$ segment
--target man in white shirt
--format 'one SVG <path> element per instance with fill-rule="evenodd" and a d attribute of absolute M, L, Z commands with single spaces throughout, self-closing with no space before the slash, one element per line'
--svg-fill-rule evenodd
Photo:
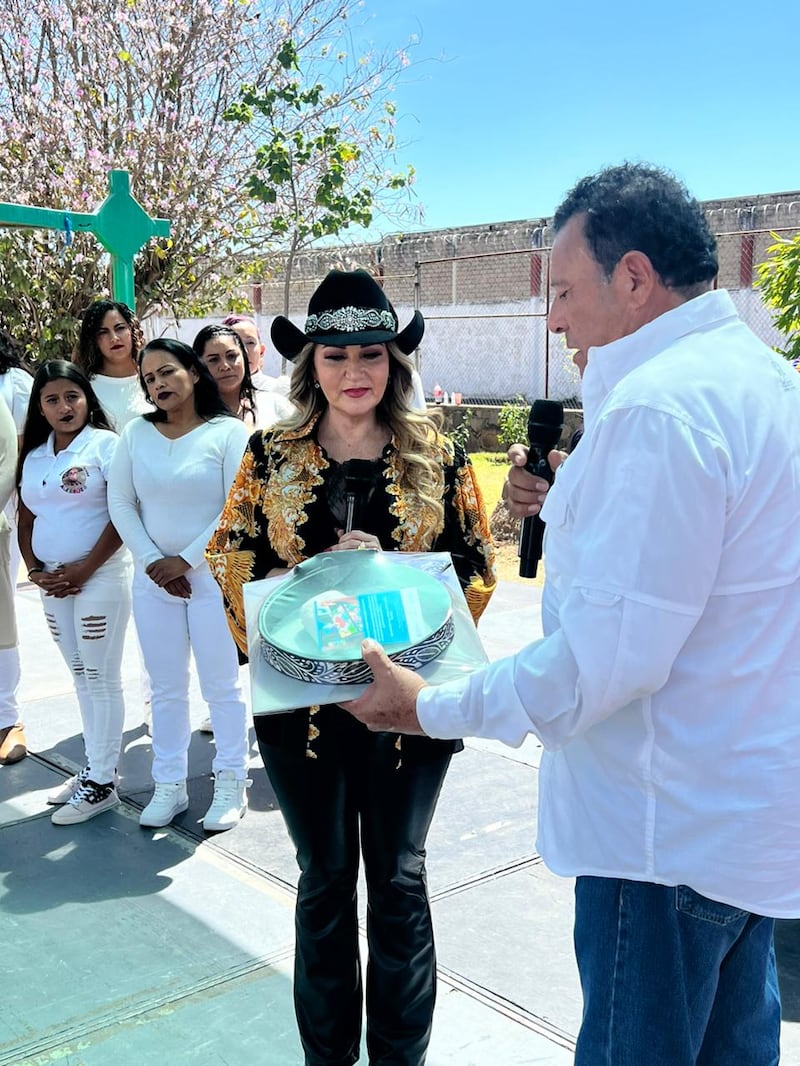
<path fill-rule="evenodd" d="M 350 709 L 371 727 L 439 736 L 493 736 L 515 746 L 531 731 L 546 747 L 541 767 L 538 849 L 552 870 L 576 880 L 575 945 L 585 1002 L 575 1066 L 776 1066 L 781 1013 L 773 945 L 774 917 L 800 917 L 800 679 L 796 647 L 800 624 L 800 378 L 743 325 L 727 293 L 711 289 L 717 271 L 716 246 L 698 203 L 669 174 L 643 165 L 624 165 L 580 181 L 555 214 L 549 328 L 562 333 L 584 367 L 585 436 L 559 470 L 545 503 L 547 580 L 543 601 L 544 639 L 460 681 L 434 688 L 393 664 L 369 641 L 364 649 L 377 681 Z M 509 504 L 519 516 L 538 512 L 541 489 L 518 467 L 509 473 Z"/>

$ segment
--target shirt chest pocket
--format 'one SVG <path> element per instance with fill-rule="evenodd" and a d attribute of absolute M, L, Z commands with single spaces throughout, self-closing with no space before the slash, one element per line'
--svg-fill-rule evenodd
<path fill-rule="evenodd" d="M 542 518 L 549 530 L 568 532 L 573 528 L 581 494 L 584 472 L 584 464 L 581 456 L 577 450 L 558 469 L 555 481 L 548 493 L 542 512 Z"/>

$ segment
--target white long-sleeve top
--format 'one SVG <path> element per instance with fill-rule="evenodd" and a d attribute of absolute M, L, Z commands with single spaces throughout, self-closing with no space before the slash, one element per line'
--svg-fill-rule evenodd
<path fill-rule="evenodd" d="M 115 430 L 120 434 L 129 422 L 152 409 L 147 402 L 137 374 L 120 378 L 97 374 L 91 378 L 91 384 L 95 393 Z"/>
<path fill-rule="evenodd" d="M 0 532 L 7 531 L 9 527 L 9 522 L 3 512 L 11 497 L 14 489 L 14 482 L 17 454 L 17 432 L 12 415 L 5 400 L 0 395 Z"/>
<path fill-rule="evenodd" d="M 19 367 L 12 367 L 5 373 L 0 375 L 0 395 L 5 401 L 12 415 L 18 436 L 22 435 L 24 428 L 30 396 L 32 390 L 33 378 L 27 371 Z"/>
<path fill-rule="evenodd" d="M 800 917 L 800 670 L 797 648 L 800 617 L 800 377 L 744 327 L 725 291 L 709 292 L 659 317 L 630 336 L 591 351 L 584 381 L 586 435 L 560 470 L 545 506 L 547 583 L 543 606 L 545 638 L 460 682 L 422 690 L 417 702 L 421 725 L 432 737 L 493 736 L 515 745 L 533 731 L 547 748 L 541 765 L 538 848 L 556 874 L 618 877 L 671 885 L 684 883 L 710 898 L 775 917 Z"/>
<path fill-rule="evenodd" d="M 235 417 L 218 416 L 174 440 L 168 439 L 158 429 L 156 424 L 141 417 L 130 422 L 122 433 L 109 475 L 109 509 L 113 523 L 139 566 L 144 568 L 162 557 L 180 556 L 193 568 L 201 564 L 205 547 L 215 529 L 231 484 L 238 470 L 249 436 L 247 428 Z"/>

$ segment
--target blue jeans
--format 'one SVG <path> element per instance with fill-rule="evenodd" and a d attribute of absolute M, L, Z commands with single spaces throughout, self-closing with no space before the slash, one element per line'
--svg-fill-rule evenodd
<path fill-rule="evenodd" d="M 706 898 L 686 886 L 668 887 L 644 882 L 581 876 L 576 880 L 575 948 L 584 999 L 583 1019 L 576 1049 L 575 1066 L 776 1066 L 779 1060 L 780 1006 L 773 940 L 774 921 Z"/>

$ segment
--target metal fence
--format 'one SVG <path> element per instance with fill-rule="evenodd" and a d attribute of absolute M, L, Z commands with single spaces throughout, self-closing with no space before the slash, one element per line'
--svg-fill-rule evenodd
<path fill-rule="evenodd" d="M 581 406 L 580 378 L 562 336 L 549 333 L 546 320 L 550 305 L 549 248 L 544 248 L 419 262 L 416 277 L 416 304 L 425 314 L 427 327 L 420 351 L 420 368 L 427 392 L 438 382 L 445 390 L 451 387 L 474 402 L 497 403 L 522 395 L 527 403 L 540 396 L 561 400 L 568 406 Z M 720 269 L 718 285 L 728 290 L 742 319 L 769 346 L 780 347 L 786 340 L 773 325 L 773 313 L 754 286 L 758 264 L 764 261 L 775 238 L 797 234 L 796 227 L 779 230 L 736 231 L 717 234 Z"/>
<path fill-rule="evenodd" d="M 521 396 L 529 403 L 533 397 L 551 397 L 580 406 L 580 379 L 561 336 L 551 335 L 547 328 L 549 277 L 549 249 L 501 252 L 421 262 L 417 265 L 415 301 L 426 317 L 426 331 L 420 350 L 420 370 L 427 393 L 437 384 L 450 393 L 457 391 L 471 403 L 495 403 Z"/>

